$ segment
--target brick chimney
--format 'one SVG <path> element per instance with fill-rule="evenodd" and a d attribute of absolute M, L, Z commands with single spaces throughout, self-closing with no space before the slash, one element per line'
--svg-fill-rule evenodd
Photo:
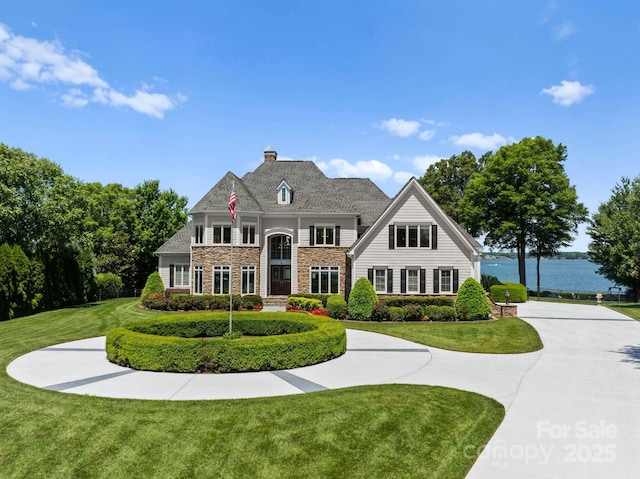
<path fill-rule="evenodd" d="M 273 148 L 272 146 L 267 146 L 264 151 L 264 160 L 265 162 L 270 161 L 276 161 L 277 159 L 277 153 Z"/>

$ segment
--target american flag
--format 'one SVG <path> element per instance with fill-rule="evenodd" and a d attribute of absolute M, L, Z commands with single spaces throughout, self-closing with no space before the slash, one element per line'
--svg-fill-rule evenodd
<path fill-rule="evenodd" d="M 237 200 L 235 190 L 235 186 L 233 186 L 228 205 L 228 208 L 231 215 L 231 221 L 235 223 L 236 217 L 236 202 Z"/>

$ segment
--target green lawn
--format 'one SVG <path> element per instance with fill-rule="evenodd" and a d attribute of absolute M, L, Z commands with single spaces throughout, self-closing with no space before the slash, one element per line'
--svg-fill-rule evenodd
<path fill-rule="evenodd" d="M 472 322 L 418 322 L 414 323 L 390 322 L 345 322 L 347 328 L 364 330 L 386 334 L 429 346 L 450 350 L 477 353 L 521 353 L 539 350 L 543 347 L 542 341 L 534 328 L 527 323 L 518 318 L 501 318 L 494 321 Z"/>
<path fill-rule="evenodd" d="M 151 401 L 98 398 L 42 390 L 16 382 L 6 375 L 6 366 L 14 358 L 28 351 L 65 341 L 100 335 L 124 321 L 159 314 L 139 309 L 133 300 L 115 300 L 92 307 L 62 310 L 0 323 L 0 478 L 150 477 L 159 478 L 226 477 L 241 478 L 315 478 L 372 477 L 463 478 L 476 458 L 470 453 L 485 444 L 502 420 L 505 410 L 498 402 L 476 394 L 446 388 L 404 385 L 368 386 L 283 397 L 228 401 Z"/>
<path fill-rule="evenodd" d="M 626 303 L 622 302 L 620 303 L 610 302 L 606 302 L 606 306 L 627 316 L 636 320 L 640 321 L 640 303 Z"/>

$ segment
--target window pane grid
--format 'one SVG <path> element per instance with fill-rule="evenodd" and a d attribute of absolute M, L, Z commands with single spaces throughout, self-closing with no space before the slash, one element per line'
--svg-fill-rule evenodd
<path fill-rule="evenodd" d="M 339 294 L 339 266 L 311 266 L 311 272 L 310 276 L 311 282 L 310 286 L 311 290 L 311 293 L 318 294 Z"/>

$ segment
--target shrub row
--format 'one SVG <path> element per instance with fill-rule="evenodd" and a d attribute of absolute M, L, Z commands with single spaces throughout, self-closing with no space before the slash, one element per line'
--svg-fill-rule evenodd
<path fill-rule="evenodd" d="M 169 297 L 165 297 L 163 293 L 154 292 L 149 294 L 142 300 L 142 304 L 149 309 L 168 311 L 216 310 L 229 310 L 229 295 L 191 295 L 179 294 Z M 233 294 L 233 309 L 237 310 L 241 308 L 250 310 L 254 309 L 256 303 L 262 303 L 262 298 L 256 300 L 254 296 L 242 296 L 238 294 Z"/>
<path fill-rule="evenodd" d="M 287 301 L 287 310 L 294 310 L 311 311 L 319 309 L 324 309 L 325 305 L 323 303 L 320 299 L 313 298 L 309 298 L 304 296 L 290 296 Z"/>
<path fill-rule="evenodd" d="M 509 301 L 514 303 L 525 302 L 527 301 L 527 290 L 524 285 L 517 283 L 504 282 L 500 285 L 493 285 L 490 290 L 492 300 L 496 302 L 506 302 L 506 298 L 505 294 L 508 289 L 510 296 Z"/>
<path fill-rule="evenodd" d="M 320 300 L 322 302 L 323 308 L 326 308 L 328 299 L 331 295 L 325 294 L 302 293 L 297 293 L 290 295 L 289 298 L 293 297 L 296 298 L 303 298 Z"/>
<path fill-rule="evenodd" d="M 421 306 L 417 304 L 409 304 L 403 307 L 393 306 L 388 306 L 386 302 L 380 301 L 374 304 L 371 320 L 376 321 L 419 321 L 423 320 L 436 321 L 456 321 L 456 314 L 454 308 L 450 306 L 439 306 L 433 305 Z"/>
<path fill-rule="evenodd" d="M 432 305 L 439 306 L 454 306 L 454 298 L 446 296 L 385 296 L 379 298 L 379 301 L 385 303 L 390 307 L 403 307 L 409 304 L 416 304 L 422 306 L 428 306 Z"/>
<path fill-rule="evenodd" d="M 235 335 L 239 332 L 245 336 L 235 339 L 207 336 L 220 336 L 228 330 L 228 316 L 224 313 L 206 313 L 182 315 L 133 321 L 124 326 L 107 332 L 106 347 L 108 360 L 120 365 L 142 370 L 184 372 L 236 372 L 287 369 L 319 363 L 339 356 L 346 351 L 346 337 L 344 325 L 331 319 L 303 314 L 254 313 L 240 312 L 235 317 L 233 324 Z"/>

